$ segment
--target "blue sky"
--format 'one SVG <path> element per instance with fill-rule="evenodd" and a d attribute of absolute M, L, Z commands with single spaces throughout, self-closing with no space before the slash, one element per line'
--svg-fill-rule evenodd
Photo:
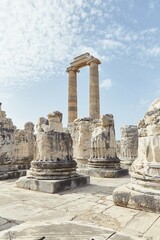
<path fill-rule="evenodd" d="M 65 71 L 74 57 L 87 52 L 99 58 L 101 62 L 99 70 L 100 80 L 100 90 L 101 114 L 110 113 L 114 115 L 115 121 L 117 139 L 120 138 L 120 127 L 129 124 L 136 124 L 143 116 L 151 102 L 160 96 L 160 0 L 154 0 L 44 0 L 0 0 L 0 100 L 3 104 L 2 106 L 14 123 L 19 128 L 23 128 L 24 123 L 32 120 L 35 124 L 40 116 L 46 117 L 48 113 L 57 110 L 63 112 L 63 125 L 67 126 L 67 97 L 68 77 Z M 87 117 L 89 113 L 89 68 L 87 67 L 82 69 L 78 75 L 78 113 L 79 117 Z"/>

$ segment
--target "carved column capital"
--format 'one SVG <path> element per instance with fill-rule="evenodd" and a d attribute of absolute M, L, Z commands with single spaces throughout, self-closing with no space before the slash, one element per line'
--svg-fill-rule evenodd
<path fill-rule="evenodd" d="M 87 65 L 88 65 L 92 64 L 90 63 L 101 64 L 100 60 L 92 56 L 91 56 L 87 63 Z"/>
<path fill-rule="evenodd" d="M 74 67 L 68 67 L 66 70 L 66 72 L 70 73 L 68 72 L 71 71 L 78 72 L 79 74 L 80 70 L 78 68 Z"/>

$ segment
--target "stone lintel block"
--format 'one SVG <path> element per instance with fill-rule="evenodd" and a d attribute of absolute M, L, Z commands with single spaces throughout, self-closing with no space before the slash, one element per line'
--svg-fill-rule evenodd
<path fill-rule="evenodd" d="M 23 177 L 19 178 L 16 182 L 17 187 L 23 188 L 25 189 L 43 192 L 50 193 L 55 193 L 80 187 L 84 186 L 90 183 L 90 177 L 88 176 L 83 176 L 79 175 L 79 176 L 62 180 L 38 180 L 33 178 Z"/>
<path fill-rule="evenodd" d="M 88 175 L 94 177 L 109 178 L 115 178 L 123 176 L 128 175 L 128 169 L 112 169 L 96 168 L 90 168 L 86 169 L 77 169 L 77 170 L 79 174 L 83 174 Z"/>
<path fill-rule="evenodd" d="M 160 213 L 160 195 L 155 195 L 151 194 L 148 192 L 142 192 L 133 190 L 130 188 L 130 184 L 129 184 L 121 187 L 117 188 L 113 191 L 113 198 L 114 204 L 118 206 L 131 208 L 134 209 L 141 210 L 149 212 Z"/>

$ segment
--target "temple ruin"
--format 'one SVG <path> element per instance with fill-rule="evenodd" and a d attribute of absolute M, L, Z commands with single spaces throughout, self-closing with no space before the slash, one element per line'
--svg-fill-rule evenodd
<path fill-rule="evenodd" d="M 138 156 L 132 165 L 131 178 L 131 182 L 127 185 L 117 188 L 113 193 L 113 199 L 115 204 L 119 206 L 127 207 L 132 208 L 154 212 L 160 212 L 160 151 L 160 99 L 156 99 L 151 105 L 149 109 L 142 120 L 139 122 L 138 127 L 139 140 L 138 145 Z"/>
<path fill-rule="evenodd" d="M 100 117 L 100 110 L 99 89 L 99 76 L 98 65 L 102 63 L 99 60 L 88 53 L 86 53 L 74 58 L 74 61 L 69 64 L 71 65 L 67 68 L 68 76 L 68 123 L 72 123 L 78 117 L 77 104 L 77 72 L 79 72 L 79 69 L 88 66 L 90 67 L 90 97 L 89 108 L 90 112 L 89 114 L 90 118 L 97 119 Z"/>

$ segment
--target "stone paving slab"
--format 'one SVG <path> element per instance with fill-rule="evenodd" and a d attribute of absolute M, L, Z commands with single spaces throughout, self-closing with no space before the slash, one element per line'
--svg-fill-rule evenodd
<path fill-rule="evenodd" d="M 160 214 L 144 212 L 137 210 L 115 206 L 112 199 L 112 191 L 118 186 L 128 183 L 130 179 L 122 177 L 124 178 L 112 179 L 91 178 L 91 184 L 77 189 L 69 190 L 59 193 L 51 194 L 27 190 L 16 187 L 15 180 L 10 180 L 0 181 L 0 239 L 10 240 L 14 239 L 19 240 L 39 240 L 45 236 L 45 240 L 70 240 L 74 239 L 89 240 L 105 240 L 109 239 L 114 240 L 135 240 L 139 239 L 150 240 L 160 240 Z M 15 223 L 15 225 L 6 225 L 3 230 L 3 226 L 7 222 Z"/>
<path fill-rule="evenodd" d="M 144 212 L 142 211 L 140 212 L 132 218 L 132 221 L 128 222 L 128 224 L 123 228 L 122 232 L 126 234 L 130 234 L 134 235 L 138 237 L 142 237 L 149 229 L 154 222 L 159 218 L 159 214 L 155 214 L 148 212 Z M 139 224 L 142 223 L 144 224 Z"/>

